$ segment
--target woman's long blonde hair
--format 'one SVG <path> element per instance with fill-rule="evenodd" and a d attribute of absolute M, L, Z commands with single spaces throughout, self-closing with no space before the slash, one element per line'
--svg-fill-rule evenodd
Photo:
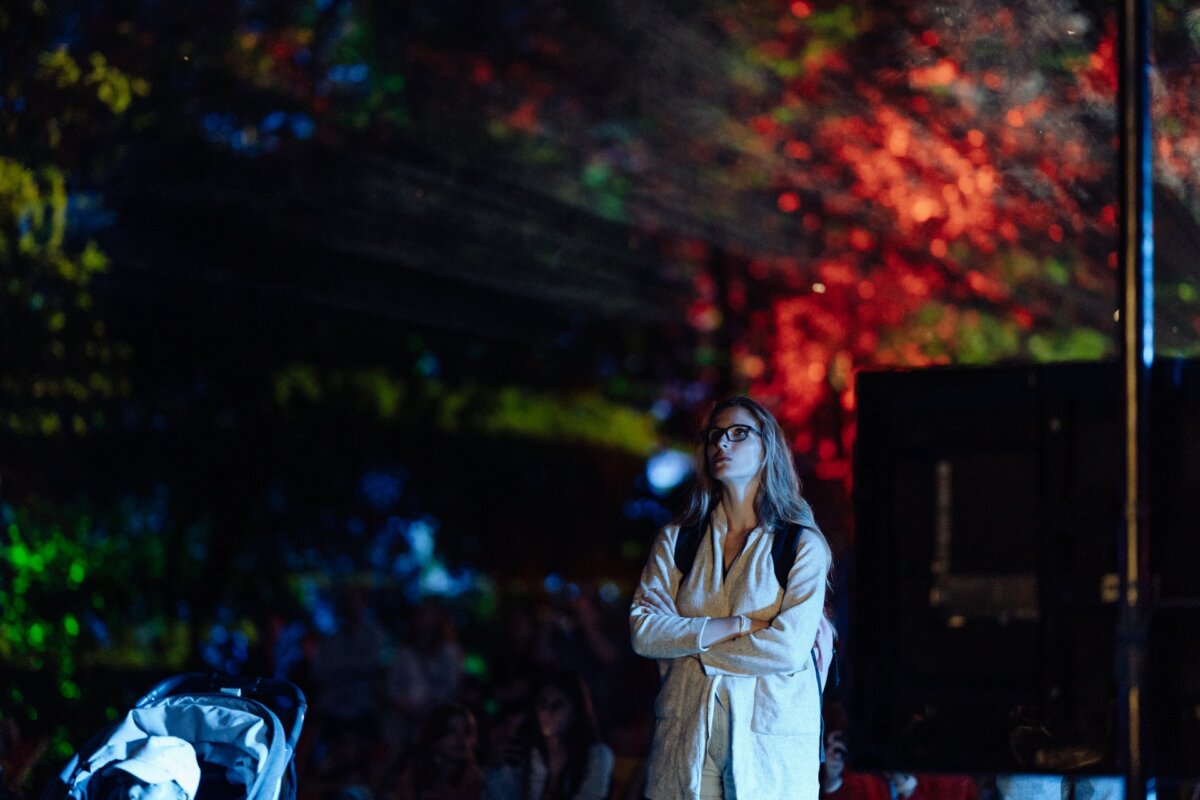
<path fill-rule="evenodd" d="M 712 425 L 718 414 L 727 409 L 737 407 L 745 409 L 756 419 L 764 449 L 764 461 L 760 482 L 754 501 L 754 507 L 760 525 L 769 531 L 781 524 L 796 523 L 812 528 L 813 523 L 811 513 L 801 495 L 801 484 L 795 469 L 792 455 L 781 428 L 773 415 L 753 399 L 743 396 L 734 396 L 714 404 L 705 416 L 700 434 Z M 721 498 L 721 486 L 711 475 L 706 444 L 701 436 L 696 450 L 697 460 L 696 478 L 688 503 L 677 521 L 681 525 L 702 525 Z"/>
<path fill-rule="evenodd" d="M 703 433 L 723 410 L 734 407 L 746 409 L 758 422 L 764 449 L 764 460 L 761 477 L 754 501 L 758 524 L 768 531 L 772 531 L 782 524 L 795 523 L 814 532 L 828 553 L 832 551 L 823 533 L 816 524 L 811 509 L 801 495 L 801 483 L 795 468 L 791 450 L 777 421 L 761 404 L 746 396 L 734 396 L 714 404 L 705 416 L 698 438 L 696 479 L 687 505 L 676 521 L 681 526 L 704 526 L 714 508 L 721 500 L 721 486 L 711 475 Z M 827 620 L 833 619 L 829 602 L 832 593 L 834 566 L 831 558 L 826 577 L 826 592 L 823 613 Z"/>

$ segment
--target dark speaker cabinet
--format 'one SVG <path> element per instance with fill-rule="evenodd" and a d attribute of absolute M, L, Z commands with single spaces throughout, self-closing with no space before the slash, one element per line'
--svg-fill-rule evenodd
<path fill-rule="evenodd" d="M 1114 670 L 1118 588 L 1118 536 L 1122 534 L 1123 436 L 1120 371 L 1115 363 L 1070 364 L 859 373 L 856 389 L 859 401 L 855 483 L 855 564 L 851 573 L 852 623 L 846 644 L 855 688 L 850 699 L 859 764 L 927 770 L 1042 771 L 1117 771 L 1116 690 Z M 1196 772 L 1200 757 L 1200 680 L 1200 363 L 1164 359 L 1152 374 L 1151 562 L 1157 590 L 1149 650 L 1148 706 L 1150 761 L 1161 774 Z"/>

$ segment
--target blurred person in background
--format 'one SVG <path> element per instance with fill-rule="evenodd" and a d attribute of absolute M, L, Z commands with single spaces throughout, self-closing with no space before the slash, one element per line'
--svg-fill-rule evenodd
<path fill-rule="evenodd" d="M 393 754 L 405 748 L 421 728 L 424 717 L 431 709 L 451 703 L 458 699 L 462 683 L 464 658 L 452 617 L 446 608 L 429 600 L 424 600 L 412 610 L 407 636 L 392 649 L 386 673 L 385 689 L 389 707 L 386 715 L 384 735 Z"/>
<path fill-rule="evenodd" d="M 839 800 L 894 800 L 888 781 L 878 775 L 848 771 L 846 767 L 848 750 L 843 729 L 839 726 L 832 726 L 827 730 L 825 746 L 826 761 L 821 768 L 821 797 Z M 827 723 L 830 715 L 826 714 Z"/>
<path fill-rule="evenodd" d="M 421 735 L 394 771 L 386 777 L 378 793 L 381 800 L 480 800 L 483 794 L 484 775 L 478 761 L 478 731 L 475 717 L 466 707 L 456 704 L 445 704 L 434 709 L 426 716 Z"/>
<path fill-rule="evenodd" d="M 536 684 L 531 713 L 524 744 L 510 748 L 510 758 L 488 776 L 488 796 L 490 800 L 603 800 L 609 795 L 614 759 L 612 750 L 601 741 L 588 690 L 579 676 L 572 672 L 546 673 Z"/>
<path fill-rule="evenodd" d="M 486 770 L 498 769 L 506 764 L 515 764 L 520 762 L 525 747 L 530 716 L 530 701 L 526 696 L 519 700 L 512 700 L 498 704 L 498 709 L 488 720 L 483 745 L 483 765 Z"/>
<path fill-rule="evenodd" d="M 376 733 L 379 703 L 383 693 L 383 680 L 391 646 L 386 632 L 370 615 L 364 590 L 356 586 L 346 586 L 339 593 L 337 608 L 337 629 L 320 641 L 311 669 L 311 678 L 316 684 L 315 710 L 326 722 L 331 729 L 350 727 L 362 729 L 372 734 Z"/>
<path fill-rule="evenodd" d="M 623 612 L 617 619 L 617 626 L 607 625 L 603 607 L 594 586 L 567 582 L 558 590 L 548 591 L 535 608 L 536 613 L 532 655 L 536 669 L 576 672 L 586 683 L 598 715 L 598 721 L 606 731 L 612 721 L 608 714 L 618 660 L 624 651 L 625 624 Z"/>
<path fill-rule="evenodd" d="M 849 752 L 846 735 L 847 717 L 838 703 L 830 703 L 827 707 L 825 717 L 827 725 L 825 744 L 826 760 L 821 769 L 821 797 L 833 800 L 978 800 L 979 796 L 975 781 L 969 777 L 952 775 L 917 774 L 894 771 L 878 774 L 853 771 L 847 768 Z"/>
<path fill-rule="evenodd" d="M 26 797 L 25 788 L 30 772 L 42 756 L 49 742 L 48 738 L 42 737 L 32 740 L 23 734 L 15 719 L 10 716 L 0 717 L 0 800 L 22 800 Z"/>
<path fill-rule="evenodd" d="M 300 767 L 319 795 L 331 797 L 353 786 L 367 793 L 380 756 L 380 705 L 384 695 L 384 677 L 391 645 L 386 632 L 370 615 L 364 590 L 356 586 L 345 586 L 337 597 L 337 629 L 319 642 L 311 667 L 311 679 L 315 685 L 314 713 L 307 724 L 312 743 L 305 752 L 309 760 Z"/>

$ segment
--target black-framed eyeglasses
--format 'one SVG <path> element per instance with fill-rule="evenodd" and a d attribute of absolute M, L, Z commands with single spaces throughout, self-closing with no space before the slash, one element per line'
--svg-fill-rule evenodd
<path fill-rule="evenodd" d="M 726 436 L 731 442 L 739 442 L 745 440 L 751 434 L 761 437 L 761 432 L 748 425 L 736 424 L 723 428 L 714 426 L 706 429 L 701 433 L 701 440 L 708 446 L 718 445 Z"/>

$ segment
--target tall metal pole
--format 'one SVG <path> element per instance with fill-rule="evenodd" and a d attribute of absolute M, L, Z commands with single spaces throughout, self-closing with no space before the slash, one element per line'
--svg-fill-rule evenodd
<path fill-rule="evenodd" d="M 1149 522 L 1148 487 L 1149 397 L 1150 371 L 1154 358 L 1152 191 L 1149 98 L 1149 47 L 1150 27 L 1149 0 L 1121 0 L 1119 63 L 1120 209 L 1121 213 L 1120 248 L 1121 295 L 1119 313 L 1124 394 L 1125 471 L 1124 528 L 1120 548 L 1123 577 L 1117 636 L 1116 671 L 1121 730 L 1120 745 L 1128 800 L 1140 800 L 1146 796 L 1146 651 L 1150 603 L 1148 564 Z"/>

